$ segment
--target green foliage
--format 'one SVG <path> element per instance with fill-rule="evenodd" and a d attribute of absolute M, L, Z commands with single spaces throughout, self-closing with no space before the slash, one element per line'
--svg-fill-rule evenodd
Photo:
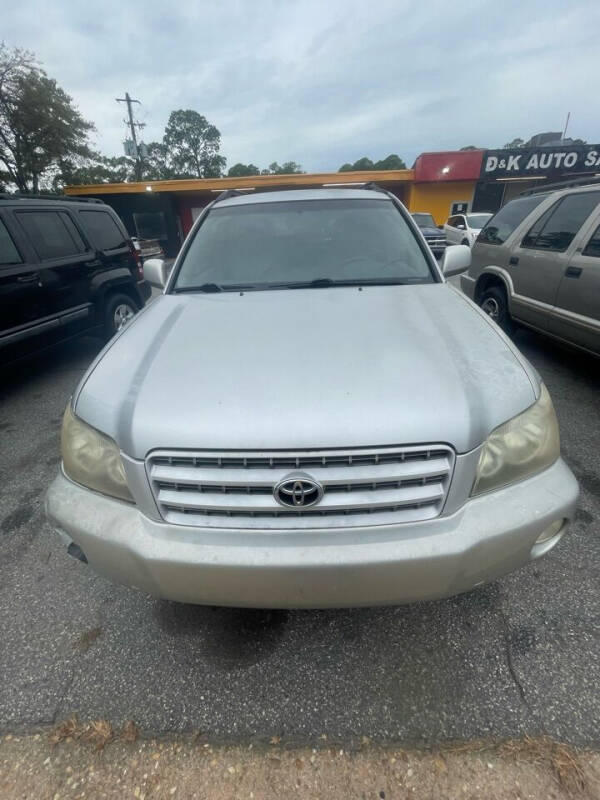
<path fill-rule="evenodd" d="M 267 169 L 260 172 L 264 175 L 269 174 L 275 174 L 279 175 L 286 174 L 302 174 L 303 172 L 301 165 L 293 161 L 288 161 L 280 165 L 276 162 L 271 163 Z"/>
<path fill-rule="evenodd" d="M 135 161 L 124 156 L 118 157 L 107 157 L 92 151 L 89 156 L 84 158 L 74 158 L 60 159 L 57 165 L 58 170 L 52 181 L 52 190 L 61 191 L 65 185 L 81 185 L 105 183 L 119 183 L 135 179 Z"/>
<path fill-rule="evenodd" d="M 162 142 L 166 149 L 166 164 L 176 178 L 197 178 L 220 177 L 227 161 L 219 155 L 220 143 L 220 133 L 216 127 L 208 122 L 205 117 L 192 109 L 171 111 Z"/>
<path fill-rule="evenodd" d="M 339 172 L 361 171 L 374 170 L 393 170 L 406 169 L 406 164 L 397 154 L 390 154 L 385 158 L 375 162 L 367 157 L 363 157 L 359 159 L 352 164 L 346 163 L 339 168 Z"/>
<path fill-rule="evenodd" d="M 469 145 L 460 148 L 460 151 L 468 151 L 481 149 L 483 148 L 479 148 L 473 145 Z"/>
<path fill-rule="evenodd" d="M 11 49 L 0 43 L 0 167 L 10 183 L 15 185 L 21 193 L 37 192 L 45 179 L 51 180 L 62 162 L 79 158 L 89 157 L 88 136 L 95 126 L 84 119 L 72 103 L 72 99 L 36 63 L 32 54 L 19 49 Z"/>
<path fill-rule="evenodd" d="M 502 149 L 519 149 L 525 146 L 525 141 L 521 138 L 518 137 L 509 142 L 505 144 Z"/>
<path fill-rule="evenodd" d="M 175 177 L 174 169 L 170 160 L 167 145 L 161 142 L 152 142 L 147 145 L 148 154 L 144 159 L 142 165 L 142 177 L 146 180 L 168 180 Z"/>
<path fill-rule="evenodd" d="M 363 157 L 354 162 L 352 169 L 353 171 L 374 170 L 374 162 L 367 157 Z"/>
<path fill-rule="evenodd" d="M 229 169 L 227 174 L 231 177 L 239 177 L 259 175 L 260 171 L 258 167 L 251 163 L 247 165 L 238 162 Z"/>
<path fill-rule="evenodd" d="M 375 162 L 374 167 L 375 170 L 397 170 L 406 169 L 406 164 L 397 154 L 390 154 L 385 159 Z"/>

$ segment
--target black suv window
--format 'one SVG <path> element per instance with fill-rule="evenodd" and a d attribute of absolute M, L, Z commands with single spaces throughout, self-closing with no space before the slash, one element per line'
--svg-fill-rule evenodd
<path fill-rule="evenodd" d="M 488 244 L 502 245 L 521 223 L 547 196 L 542 194 L 518 198 L 509 202 L 492 217 L 478 236 L 478 241 Z"/>
<path fill-rule="evenodd" d="M 598 226 L 592 235 L 583 251 L 582 255 L 596 257 L 600 257 L 600 226 Z"/>
<path fill-rule="evenodd" d="M 127 243 L 126 238 L 121 230 L 109 212 L 105 211 L 79 211 L 85 227 L 90 233 L 96 246 L 100 250 L 109 250 L 125 246 Z"/>
<path fill-rule="evenodd" d="M 523 240 L 522 245 L 524 247 L 562 252 L 566 250 L 585 221 L 600 201 L 600 193 L 594 192 L 566 195 L 534 225 Z"/>
<path fill-rule="evenodd" d="M 21 263 L 22 260 L 12 239 L 2 220 L 0 220 L 0 265 L 9 265 L 17 263 Z"/>
<path fill-rule="evenodd" d="M 27 234 L 34 248 L 40 259 L 45 260 L 76 255 L 85 251 L 86 247 L 74 224 L 65 211 L 37 210 L 35 211 L 20 211 L 16 212 L 19 222 Z"/>

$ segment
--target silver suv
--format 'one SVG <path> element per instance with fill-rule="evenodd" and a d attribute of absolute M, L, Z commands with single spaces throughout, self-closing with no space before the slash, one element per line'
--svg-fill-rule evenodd
<path fill-rule="evenodd" d="M 531 192 L 508 203 L 487 223 L 474 245 L 470 270 L 461 279 L 462 290 L 474 300 L 509 333 L 515 321 L 596 354 L 600 354 L 600 184 L 588 186 L 577 186 L 556 191 Z"/>
<path fill-rule="evenodd" d="M 413 220 L 396 198 L 380 189 L 329 189 L 219 197 L 197 220 L 170 274 L 163 295 L 141 312 L 101 353 L 82 380 L 66 410 L 62 430 L 62 469 L 47 493 L 47 513 L 70 552 L 106 576 L 160 597 L 195 603 L 265 607 L 323 607 L 388 604 L 445 596 L 473 588 L 546 553 L 561 539 L 575 510 L 578 485 L 560 456 L 558 428 L 550 397 L 539 376 L 490 318 L 447 282 Z M 471 251 L 460 245 L 447 248 L 442 268 L 447 276 L 466 269 Z M 145 275 L 156 284 L 164 281 L 164 263 L 152 259 L 145 264 Z"/>

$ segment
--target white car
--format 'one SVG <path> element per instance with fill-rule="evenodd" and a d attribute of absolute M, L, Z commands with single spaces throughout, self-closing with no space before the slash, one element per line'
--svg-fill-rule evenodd
<path fill-rule="evenodd" d="M 462 244 L 471 247 L 480 232 L 492 215 L 489 213 L 468 213 L 451 216 L 444 225 L 444 231 L 447 245 Z"/>

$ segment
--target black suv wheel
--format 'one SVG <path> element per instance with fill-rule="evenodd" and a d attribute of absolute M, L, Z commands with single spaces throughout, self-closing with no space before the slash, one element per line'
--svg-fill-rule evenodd
<path fill-rule="evenodd" d="M 136 303 L 127 294 L 115 294 L 108 297 L 106 302 L 104 318 L 104 324 L 105 338 L 110 339 L 116 333 L 129 323 L 138 310 Z"/>

